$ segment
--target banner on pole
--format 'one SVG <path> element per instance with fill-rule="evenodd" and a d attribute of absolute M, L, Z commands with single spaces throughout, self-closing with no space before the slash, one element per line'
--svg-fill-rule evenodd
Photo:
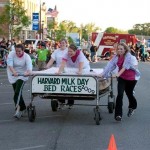
<path fill-rule="evenodd" d="M 39 29 L 39 13 L 33 13 L 32 16 L 32 30 L 38 31 Z"/>

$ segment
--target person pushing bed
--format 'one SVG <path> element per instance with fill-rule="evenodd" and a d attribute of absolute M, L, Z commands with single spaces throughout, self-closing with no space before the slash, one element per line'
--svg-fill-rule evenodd
<path fill-rule="evenodd" d="M 101 76 L 99 77 L 109 77 L 110 73 L 117 67 L 118 67 L 118 71 L 116 75 L 117 77 L 118 82 L 117 89 L 118 94 L 116 100 L 115 113 L 114 117 L 116 121 L 120 121 L 122 120 L 123 112 L 123 96 L 125 91 L 129 101 L 128 110 L 127 116 L 129 117 L 133 115 L 137 107 L 137 101 L 134 95 L 134 89 L 136 84 L 140 77 L 140 73 L 137 67 L 138 63 L 135 57 L 136 56 L 131 55 L 129 47 L 124 43 L 122 42 L 117 45 L 116 53 L 104 69 L 103 73 L 99 75 Z"/>
<path fill-rule="evenodd" d="M 14 92 L 14 97 L 13 97 L 15 105 L 15 109 L 16 111 L 14 115 L 14 117 L 19 119 L 22 115 L 25 110 L 26 110 L 26 106 L 22 95 L 23 88 L 25 83 L 28 79 L 28 77 L 32 72 L 32 61 L 30 57 L 27 53 L 24 52 L 24 46 L 21 44 L 19 44 L 15 46 L 15 51 L 11 51 L 8 56 L 7 61 L 7 73 L 9 82 L 12 84 Z M 24 76 L 19 76 L 19 74 L 21 74 Z"/>

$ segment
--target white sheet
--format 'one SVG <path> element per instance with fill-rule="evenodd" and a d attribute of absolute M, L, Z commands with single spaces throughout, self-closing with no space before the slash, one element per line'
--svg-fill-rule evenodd
<path fill-rule="evenodd" d="M 50 69 L 39 71 L 32 71 L 33 76 L 34 75 L 41 74 L 56 74 L 57 70 L 58 72 L 58 67 L 51 67 Z M 91 69 L 91 71 L 87 70 L 83 70 L 82 76 L 83 75 L 90 75 L 99 76 L 103 71 L 103 69 L 101 68 L 98 69 L 94 68 L 96 69 Z M 77 75 L 77 73 L 78 69 L 72 68 L 65 68 L 63 73 L 61 74 L 64 75 L 62 74 L 67 75 Z"/>

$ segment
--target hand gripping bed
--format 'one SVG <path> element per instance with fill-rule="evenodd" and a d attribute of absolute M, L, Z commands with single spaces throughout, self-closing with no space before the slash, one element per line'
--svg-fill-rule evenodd
<path fill-rule="evenodd" d="M 64 71 L 61 75 L 55 75 L 59 68 L 53 67 L 51 68 L 46 70 L 40 71 L 33 71 L 33 75 L 31 81 L 31 101 L 28 107 L 28 115 L 29 121 L 33 122 L 35 120 L 36 114 L 35 106 L 33 106 L 33 100 L 35 96 L 39 96 L 43 99 L 51 99 L 51 105 L 52 111 L 57 111 L 59 104 L 58 99 L 75 100 L 85 100 L 89 101 L 93 100 L 97 101 L 95 105 L 87 104 L 76 104 L 76 103 L 73 105 L 80 105 L 95 106 L 94 111 L 95 118 L 94 116 L 94 118 L 97 125 L 101 124 L 100 123 L 101 118 L 100 113 L 99 106 L 107 106 L 108 108 L 109 113 L 113 113 L 114 108 L 115 104 L 115 97 L 113 94 L 113 82 L 112 77 L 111 77 L 107 79 L 99 78 L 98 75 L 104 70 L 102 69 L 93 69 L 89 71 L 85 70 L 83 70 L 83 74 L 81 75 L 76 75 L 77 69 L 67 68 Z M 99 105 L 100 98 L 108 94 L 108 104 L 106 105 Z"/>

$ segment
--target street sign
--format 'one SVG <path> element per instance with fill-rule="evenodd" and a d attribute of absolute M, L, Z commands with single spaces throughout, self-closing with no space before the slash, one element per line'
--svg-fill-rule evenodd
<path fill-rule="evenodd" d="M 32 26 L 32 30 L 38 31 L 39 29 L 39 24 L 34 24 L 33 22 Z"/>
<path fill-rule="evenodd" d="M 38 31 L 39 29 L 39 13 L 33 13 L 32 16 L 32 30 Z"/>

